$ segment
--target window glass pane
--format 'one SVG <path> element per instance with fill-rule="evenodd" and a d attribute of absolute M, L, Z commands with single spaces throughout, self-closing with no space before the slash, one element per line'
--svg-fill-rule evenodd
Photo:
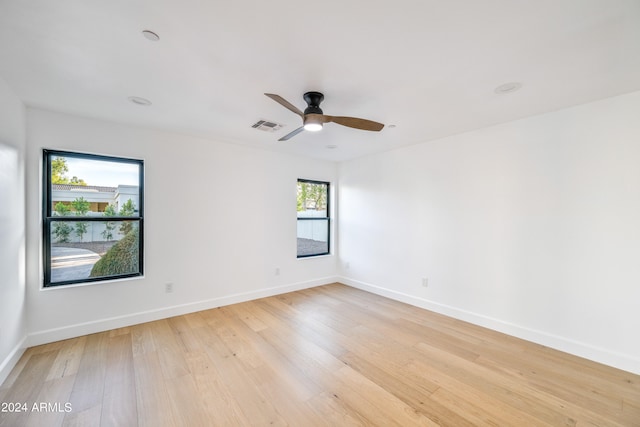
<path fill-rule="evenodd" d="M 107 212 L 112 215 L 131 216 L 139 216 L 139 190 L 140 164 L 92 159 L 61 155 L 51 157 L 51 205 L 52 215 L 61 215 L 94 216 Z"/>
<path fill-rule="evenodd" d="M 44 201 L 43 212 L 45 231 L 43 251 L 45 287 L 87 282 L 95 282 L 106 279 L 141 276 L 143 272 L 142 258 L 143 206 L 143 161 L 139 160 L 44 149 Z"/>
<path fill-rule="evenodd" d="M 317 217 L 322 217 L 326 218 L 328 216 L 327 207 L 327 201 L 328 185 L 325 183 L 318 183 L 298 181 L 297 194 L 297 214 L 298 218 Z"/>
<path fill-rule="evenodd" d="M 52 220 L 51 225 L 51 283 L 64 282 L 135 273 L 139 272 L 139 221 L 60 221 Z"/>
<path fill-rule="evenodd" d="M 299 179 L 297 183 L 297 257 L 304 257 L 329 254 L 329 202 L 328 198 L 329 194 L 329 182 L 324 182 Z"/>
<path fill-rule="evenodd" d="M 299 257 L 323 254 L 329 253 L 328 219 L 319 219 L 315 220 L 297 220 L 297 256 Z"/>

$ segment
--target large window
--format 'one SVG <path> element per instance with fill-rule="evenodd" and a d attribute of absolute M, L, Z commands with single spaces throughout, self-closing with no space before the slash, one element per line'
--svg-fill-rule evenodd
<path fill-rule="evenodd" d="M 299 179 L 297 185 L 297 258 L 330 254 L 330 216 L 329 183 L 302 179 Z"/>
<path fill-rule="evenodd" d="M 138 160 L 50 150 L 43 150 L 43 241 L 44 287 L 50 287 L 141 276 L 143 272 L 143 160 Z"/>

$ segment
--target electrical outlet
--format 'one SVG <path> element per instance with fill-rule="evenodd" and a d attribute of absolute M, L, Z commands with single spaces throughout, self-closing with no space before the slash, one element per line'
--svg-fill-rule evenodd
<path fill-rule="evenodd" d="M 165 293 L 172 293 L 173 291 L 173 283 L 166 283 L 165 286 Z"/>
<path fill-rule="evenodd" d="M 426 278 L 422 278 L 422 286 L 424 287 L 428 287 L 428 278 L 424 277 Z"/>
<path fill-rule="evenodd" d="M 345 269 L 350 269 L 350 264 L 349 262 L 345 262 L 344 267 L 345 265 Z"/>
<path fill-rule="evenodd" d="M 280 275 L 280 269 L 281 268 L 277 267 L 275 269 L 275 275 L 278 276 Z"/>

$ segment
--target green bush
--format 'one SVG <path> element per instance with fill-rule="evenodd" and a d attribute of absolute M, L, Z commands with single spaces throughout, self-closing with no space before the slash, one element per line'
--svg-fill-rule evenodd
<path fill-rule="evenodd" d="M 57 240 L 58 243 L 66 243 L 70 242 L 69 236 L 72 231 L 72 227 L 68 223 L 64 222 L 53 222 L 53 234 Z"/>
<path fill-rule="evenodd" d="M 90 273 L 90 277 L 99 277 L 117 275 L 137 272 L 139 267 L 138 260 L 139 254 L 138 250 L 139 246 L 139 236 L 138 229 L 134 228 L 110 249 L 107 252 L 102 258 L 95 263 Z"/>

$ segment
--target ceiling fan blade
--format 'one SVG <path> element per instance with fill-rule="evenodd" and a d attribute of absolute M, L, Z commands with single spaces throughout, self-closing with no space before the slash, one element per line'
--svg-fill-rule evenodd
<path fill-rule="evenodd" d="M 345 126 L 358 129 L 372 131 L 378 131 L 383 130 L 384 124 L 369 120 L 365 119 L 351 117 L 337 116 L 331 116 L 323 115 L 323 122 L 333 122 Z"/>
<path fill-rule="evenodd" d="M 288 134 L 279 139 L 278 141 L 285 141 L 300 133 L 305 130 L 303 125 Z"/>
<path fill-rule="evenodd" d="M 280 96 L 276 94 L 265 93 L 265 95 L 272 99 L 281 105 L 293 112 L 301 117 L 305 116 L 304 115 L 303 112 L 296 107 L 292 104 Z"/>

